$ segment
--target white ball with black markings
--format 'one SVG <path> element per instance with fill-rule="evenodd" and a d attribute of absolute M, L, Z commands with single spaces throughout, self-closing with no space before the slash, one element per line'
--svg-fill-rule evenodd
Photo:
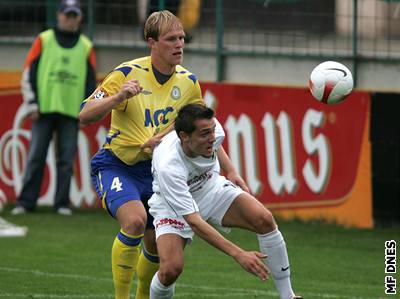
<path fill-rule="evenodd" d="M 338 62 L 332 61 L 327 61 L 321 63 L 315 67 L 311 73 L 309 81 L 309 89 L 314 98 L 321 102 L 328 104 L 337 104 L 345 100 L 348 95 L 353 91 L 353 76 L 349 69 L 344 65 Z"/>

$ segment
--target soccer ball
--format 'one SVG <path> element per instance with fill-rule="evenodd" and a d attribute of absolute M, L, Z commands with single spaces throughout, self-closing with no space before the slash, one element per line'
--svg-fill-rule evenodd
<path fill-rule="evenodd" d="M 311 73 L 309 81 L 309 89 L 314 98 L 326 104 L 336 104 L 341 102 L 350 94 L 353 89 L 353 77 L 349 69 L 342 64 L 334 61 L 326 61 L 316 66 Z"/>

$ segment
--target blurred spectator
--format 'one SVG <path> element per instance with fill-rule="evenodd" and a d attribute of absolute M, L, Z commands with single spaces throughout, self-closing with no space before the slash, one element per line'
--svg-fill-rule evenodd
<path fill-rule="evenodd" d="M 22 190 L 18 198 L 16 207 L 10 212 L 14 215 L 23 214 L 34 210 L 39 196 L 49 144 L 55 132 L 55 138 L 57 169 L 57 178 L 54 208 L 57 213 L 63 215 L 72 215 L 69 205 L 69 193 L 74 159 L 76 154 L 79 126 L 78 115 L 82 100 L 89 95 L 95 88 L 95 70 L 96 58 L 91 41 L 79 30 L 83 17 L 80 3 L 75 0 L 63 0 L 60 4 L 57 14 L 57 24 L 55 28 L 44 31 L 35 39 L 27 56 L 22 79 L 22 92 L 25 104 L 29 107 L 32 124 L 31 138 L 27 164 L 25 171 Z"/>

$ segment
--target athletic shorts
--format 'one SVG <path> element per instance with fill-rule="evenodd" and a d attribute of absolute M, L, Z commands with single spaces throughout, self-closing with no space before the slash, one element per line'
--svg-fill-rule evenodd
<path fill-rule="evenodd" d="M 141 200 L 147 212 L 147 223 L 146 228 L 153 228 L 153 218 L 149 212 L 148 201 L 152 194 L 152 184 L 151 161 L 141 161 L 131 166 L 124 163 L 120 160 L 109 150 L 105 149 L 101 149 L 92 159 L 91 163 L 92 173 L 91 171 L 92 180 L 99 197 L 102 201 L 103 206 L 109 213 L 112 217 L 116 218 L 116 213 L 119 207 L 125 203 L 132 200 Z"/>
<path fill-rule="evenodd" d="M 199 208 L 199 212 L 203 219 L 207 221 L 219 229 L 229 233 L 230 229 L 222 226 L 222 219 L 231 205 L 238 196 L 244 192 L 241 188 L 235 185 L 224 177 L 223 176 L 219 176 L 213 188 L 199 199 L 195 198 L 197 204 Z M 185 220 L 183 216 L 178 216 L 172 211 L 167 209 L 162 198 L 159 195 L 154 193 L 149 201 L 150 211 L 154 218 L 154 224 L 156 235 L 156 239 L 161 235 L 170 233 L 178 235 L 185 239 L 192 240 L 194 233 L 189 225 Z"/>

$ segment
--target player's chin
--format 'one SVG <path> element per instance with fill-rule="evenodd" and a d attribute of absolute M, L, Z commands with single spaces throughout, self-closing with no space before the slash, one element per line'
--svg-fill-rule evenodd
<path fill-rule="evenodd" d="M 177 65 L 182 63 L 183 59 L 183 54 L 174 54 L 173 57 L 174 64 L 176 64 Z"/>
<path fill-rule="evenodd" d="M 203 156 L 208 158 L 212 157 L 213 153 L 213 149 L 212 146 L 209 150 L 208 148 L 204 151 Z"/>

